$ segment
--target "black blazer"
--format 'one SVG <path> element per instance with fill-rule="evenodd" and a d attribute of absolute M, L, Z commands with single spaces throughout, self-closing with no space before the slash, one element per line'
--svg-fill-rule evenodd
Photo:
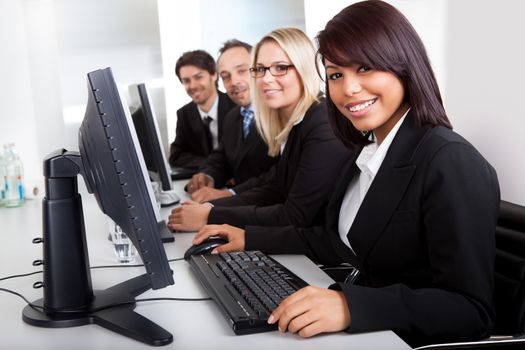
<path fill-rule="evenodd" d="M 236 184 L 240 184 L 267 171 L 275 162 L 278 158 L 268 156 L 268 148 L 258 132 L 255 123 L 252 124 L 250 131 L 246 139 L 243 136 L 243 117 L 240 113 L 240 105 L 230 111 L 224 118 L 222 136 L 219 147 L 212 152 L 205 161 L 199 170 L 213 177 L 216 188 L 223 188 L 228 180 L 233 178 Z"/>
<path fill-rule="evenodd" d="M 365 197 L 347 236 L 356 255 L 341 241 L 338 232 L 339 211 L 348 184 L 359 172 L 354 160 L 343 168 L 328 206 L 325 226 L 306 229 L 287 227 L 269 230 L 257 227 L 246 227 L 246 249 L 260 249 L 268 253 L 305 253 L 319 262 L 329 264 L 348 262 L 359 268 L 361 272 L 357 285 L 339 284 L 331 287 L 343 291 L 349 305 L 352 320 L 348 332 L 365 332 L 391 329 L 413 346 L 431 343 L 480 339 L 489 335 L 494 319 L 492 299 L 495 250 L 494 235 L 500 200 L 499 186 L 495 171 L 485 159 L 462 137 L 443 127 L 416 127 L 410 112 L 394 139 L 382 164 Z"/>
<path fill-rule="evenodd" d="M 225 223 L 240 227 L 247 225 L 278 226 L 293 224 L 301 227 L 321 223 L 324 215 L 322 209 L 326 204 L 330 196 L 334 181 L 342 164 L 346 163 L 351 157 L 351 153 L 336 139 L 330 127 L 328 122 L 324 103 L 315 103 L 306 113 L 302 122 L 292 128 L 282 154 L 277 163 L 267 173 L 260 175 L 260 186 L 245 191 L 233 197 L 216 200 L 208 218 L 208 223 Z M 236 190 L 245 185 L 241 184 Z"/>
<path fill-rule="evenodd" d="M 199 113 L 197 105 L 193 101 L 180 108 L 177 112 L 177 117 L 176 136 L 174 141 L 170 146 L 170 151 L 169 162 L 171 166 L 174 166 L 197 169 L 212 151 L 207 144 L 206 132 L 204 123 Z M 236 105 L 225 93 L 218 91 L 218 137 L 220 141 L 222 135 L 225 115 Z"/>

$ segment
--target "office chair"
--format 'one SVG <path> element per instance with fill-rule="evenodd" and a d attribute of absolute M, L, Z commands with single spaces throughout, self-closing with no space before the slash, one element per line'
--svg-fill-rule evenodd
<path fill-rule="evenodd" d="M 496 229 L 496 250 L 494 304 L 496 312 L 496 321 L 493 336 L 486 340 L 482 341 L 429 345 L 415 348 L 420 350 L 427 349 L 437 350 L 486 349 L 496 350 L 525 349 L 525 207 L 501 200 L 500 212 Z"/>

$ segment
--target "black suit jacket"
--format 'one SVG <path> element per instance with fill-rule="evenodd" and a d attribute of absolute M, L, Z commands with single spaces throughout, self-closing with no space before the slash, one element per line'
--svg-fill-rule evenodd
<path fill-rule="evenodd" d="M 321 103 L 312 105 L 305 115 L 303 121 L 293 127 L 289 135 L 283 152 L 277 163 L 266 173 L 260 176 L 260 186 L 245 191 L 233 197 L 216 200 L 208 218 L 208 223 L 226 223 L 241 227 L 248 225 L 279 226 L 291 224 L 303 227 L 322 222 L 323 218 L 323 208 L 328 200 L 340 167 L 351 158 L 351 154 L 335 137 L 329 125 L 326 115 L 325 104 Z M 244 183 L 234 189 L 242 188 Z"/>
<path fill-rule="evenodd" d="M 360 269 L 361 275 L 357 285 L 339 284 L 331 287 L 344 291 L 351 315 L 350 332 L 365 332 L 391 329 L 413 346 L 431 343 L 480 339 L 489 335 L 494 319 L 492 300 L 495 250 L 494 235 L 500 202 L 498 181 L 495 171 L 471 145 L 460 136 L 445 127 L 416 127 L 410 112 L 394 139 L 382 164 L 365 197 L 347 236 L 356 255 L 341 241 L 338 231 L 338 222 L 340 207 L 348 184 L 359 172 L 354 160 L 343 168 L 328 206 L 325 226 L 306 229 L 287 227 L 272 230 L 256 227 L 246 227 L 246 249 L 260 249 L 268 253 L 305 253 L 319 262 L 329 264 L 348 262 Z"/>
<path fill-rule="evenodd" d="M 180 108 L 177 112 L 177 116 L 176 137 L 170 148 L 169 164 L 174 166 L 197 169 L 212 151 L 207 143 L 206 131 L 204 123 L 199 113 L 197 105 L 193 101 Z M 218 91 L 218 137 L 220 141 L 223 132 L 225 115 L 236 105 L 225 93 Z"/>
<path fill-rule="evenodd" d="M 268 156 L 268 148 L 258 132 L 255 123 L 252 124 L 250 131 L 246 139 L 243 136 L 243 117 L 240 113 L 240 106 L 237 106 L 228 113 L 224 118 L 222 137 L 218 148 L 211 153 L 199 170 L 213 177 L 216 188 L 223 188 L 228 180 L 233 178 L 236 184 L 240 184 L 267 171 L 275 162 L 278 158 Z"/>

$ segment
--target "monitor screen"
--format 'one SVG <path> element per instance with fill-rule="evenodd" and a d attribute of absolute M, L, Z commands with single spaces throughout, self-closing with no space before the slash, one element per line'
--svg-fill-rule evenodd
<path fill-rule="evenodd" d="M 145 84 L 139 84 L 130 88 L 130 90 L 136 90 L 138 94 L 139 107 L 132 113 L 132 118 L 145 161 L 148 170 L 151 178 L 155 181 L 159 182 L 163 191 L 168 191 L 173 190 L 166 156 L 162 145 L 159 127 L 155 113 Z"/>

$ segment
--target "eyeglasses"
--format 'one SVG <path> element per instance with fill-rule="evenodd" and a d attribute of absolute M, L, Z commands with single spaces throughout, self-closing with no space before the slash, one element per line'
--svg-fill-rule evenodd
<path fill-rule="evenodd" d="M 276 64 L 267 67 L 260 65 L 249 69 L 250 73 L 253 78 L 261 78 L 265 76 L 267 70 L 269 71 L 272 76 L 282 76 L 286 74 L 289 68 L 293 68 L 294 66 L 295 65 L 287 64 Z"/>

